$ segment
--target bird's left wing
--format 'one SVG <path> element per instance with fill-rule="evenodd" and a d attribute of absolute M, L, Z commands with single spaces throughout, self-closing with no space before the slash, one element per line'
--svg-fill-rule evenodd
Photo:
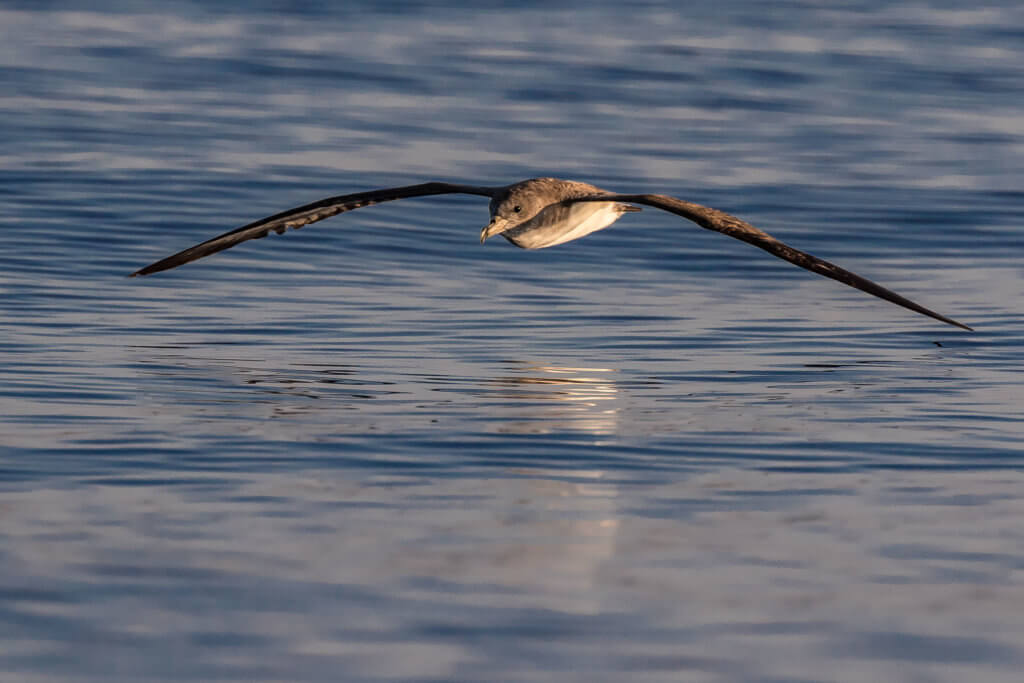
<path fill-rule="evenodd" d="M 731 215 L 721 211 L 665 195 L 647 194 L 619 194 L 608 193 L 591 195 L 565 200 L 562 204 L 578 202 L 604 202 L 611 201 L 641 204 L 660 209 L 683 217 L 706 229 L 721 233 L 753 245 L 800 267 L 832 279 L 908 309 L 954 326 L 971 331 L 971 327 L 930 310 L 869 280 L 829 262 L 787 245 L 769 234 Z"/>
<path fill-rule="evenodd" d="M 492 197 L 500 188 L 482 187 L 435 182 L 363 192 L 332 197 L 281 212 L 230 231 L 153 263 L 134 272 L 132 276 L 140 276 L 174 268 L 214 253 L 227 249 L 247 240 L 266 237 L 272 230 L 282 235 L 288 229 L 296 229 L 341 213 L 371 205 L 400 199 L 443 194 L 468 194 Z"/>

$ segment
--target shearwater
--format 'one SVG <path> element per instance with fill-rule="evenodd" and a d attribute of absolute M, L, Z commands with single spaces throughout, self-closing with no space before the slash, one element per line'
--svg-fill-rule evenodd
<path fill-rule="evenodd" d="M 296 229 L 338 214 L 371 205 L 394 200 L 444 194 L 468 194 L 489 197 L 491 221 L 480 233 L 481 244 L 489 237 L 500 234 L 513 244 L 526 249 L 545 248 L 576 239 L 609 226 L 627 212 L 641 211 L 634 203 L 657 208 L 680 216 L 702 227 L 746 242 L 800 267 L 832 279 L 913 311 L 966 330 L 971 327 L 930 310 L 871 281 L 824 260 L 789 246 L 763 231 L 727 213 L 666 195 L 612 193 L 586 183 L 552 178 L 534 178 L 504 186 L 490 187 L 434 182 L 335 196 L 272 215 L 223 234 L 174 254 L 138 270 L 131 276 L 140 276 L 174 268 L 249 240 L 266 237 L 272 230 L 282 235 L 289 228 Z"/>

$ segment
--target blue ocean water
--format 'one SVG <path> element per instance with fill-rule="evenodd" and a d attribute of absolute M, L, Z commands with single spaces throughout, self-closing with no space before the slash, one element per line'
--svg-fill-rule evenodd
<path fill-rule="evenodd" d="M 6 2 L 0 15 L 0 445 L 0 670 L 3 681 L 678 681 L 1017 681 L 1024 656 L 1024 393 L 1022 389 L 1024 270 L 1024 11 L 1015 3 L 669 3 L 205 3 Z M 497 185 L 540 175 L 580 179 L 612 190 L 661 192 L 720 208 L 977 329 L 967 334 L 801 270 L 736 241 L 648 209 L 578 242 L 534 252 L 476 239 L 488 213 L 482 197 L 432 197 L 367 208 L 147 278 L 127 278 L 138 267 L 253 219 L 330 195 L 433 180 Z"/>

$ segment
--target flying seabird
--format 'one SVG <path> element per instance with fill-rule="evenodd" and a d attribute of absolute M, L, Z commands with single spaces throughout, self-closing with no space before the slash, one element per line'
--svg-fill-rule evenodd
<path fill-rule="evenodd" d="M 727 213 L 666 195 L 612 193 L 586 183 L 550 178 L 535 178 L 505 186 L 489 187 L 434 182 L 348 194 L 324 199 L 261 219 L 181 251 L 138 270 L 131 276 L 141 276 L 173 268 L 234 246 L 247 240 L 266 237 L 271 231 L 281 234 L 347 211 L 393 200 L 444 194 L 467 194 L 489 197 L 491 221 L 480 233 L 481 244 L 490 236 L 501 235 L 518 247 L 529 249 L 545 248 L 576 239 L 611 225 L 625 213 L 642 210 L 636 204 L 657 208 L 685 218 L 708 230 L 716 231 L 751 244 L 793 264 L 942 322 L 967 330 L 971 327 L 930 310 L 852 272 L 787 245 L 763 231 Z"/>

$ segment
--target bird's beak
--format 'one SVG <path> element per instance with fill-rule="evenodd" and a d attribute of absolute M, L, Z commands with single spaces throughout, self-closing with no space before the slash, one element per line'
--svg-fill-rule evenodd
<path fill-rule="evenodd" d="M 482 245 L 489 237 L 500 234 L 507 230 L 510 226 L 508 220 L 498 217 L 494 217 L 488 225 L 482 229 L 480 236 L 480 241 Z"/>

